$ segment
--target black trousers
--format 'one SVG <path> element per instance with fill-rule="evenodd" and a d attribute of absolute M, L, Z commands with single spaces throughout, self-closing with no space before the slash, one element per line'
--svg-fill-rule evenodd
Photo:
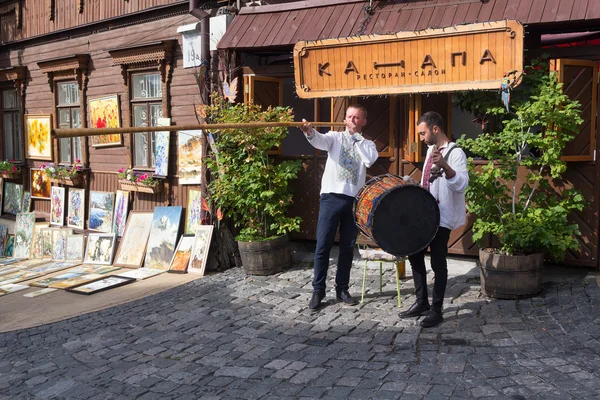
<path fill-rule="evenodd" d="M 451 230 L 443 227 L 439 227 L 438 232 L 429 246 L 431 253 L 431 267 L 434 273 L 434 282 L 431 309 L 441 312 L 447 283 L 448 273 L 447 261 L 446 259 L 448 251 L 448 243 Z M 422 304 L 429 304 L 427 289 L 427 282 L 425 262 L 425 258 L 426 248 L 420 252 L 412 255 L 408 257 L 411 266 L 416 293 L 417 303 Z"/>

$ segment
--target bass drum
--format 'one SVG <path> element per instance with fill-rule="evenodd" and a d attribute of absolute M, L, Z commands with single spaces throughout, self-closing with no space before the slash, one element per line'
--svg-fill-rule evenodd
<path fill-rule="evenodd" d="M 361 232 L 372 240 L 386 252 L 396 256 L 403 257 L 416 253 L 424 249 L 431 243 L 437 232 L 440 220 L 439 207 L 435 198 L 425 189 L 418 185 L 406 183 L 401 177 L 391 174 L 387 174 L 371 178 L 356 196 L 354 203 L 354 216 L 357 226 Z"/>

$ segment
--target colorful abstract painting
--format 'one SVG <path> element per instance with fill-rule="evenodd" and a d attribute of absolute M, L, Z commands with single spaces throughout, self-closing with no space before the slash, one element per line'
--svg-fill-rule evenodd
<path fill-rule="evenodd" d="M 83 189 L 69 188 L 68 192 L 67 213 L 67 226 L 70 227 L 83 230 L 84 229 L 85 213 L 85 190 Z"/>
<path fill-rule="evenodd" d="M 108 233 L 111 233 L 112 229 L 113 214 L 114 210 L 115 193 L 110 192 L 90 191 L 89 208 L 89 219 L 88 228 L 91 230 Z"/>
<path fill-rule="evenodd" d="M 188 268 L 188 272 L 203 275 L 205 271 L 211 240 L 212 239 L 213 225 L 202 225 L 195 233 L 194 243 Z"/>
<path fill-rule="evenodd" d="M 15 229 L 14 250 L 13 256 L 16 258 L 29 258 L 31 253 L 31 248 L 34 229 L 35 221 L 35 213 L 19 213 L 16 217 Z"/>
<path fill-rule="evenodd" d="M 122 237 L 124 232 L 126 223 L 129 206 L 129 192 L 125 191 L 118 190 L 116 193 L 113 222 L 112 232 L 117 234 L 118 237 Z"/>
<path fill-rule="evenodd" d="M 65 188 L 63 187 L 52 186 L 51 191 L 51 201 L 50 220 L 50 224 L 53 225 L 64 226 L 65 195 Z"/>
<path fill-rule="evenodd" d="M 186 273 L 191 255 L 192 249 L 194 242 L 194 235 L 185 235 L 181 237 L 176 250 L 171 261 L 169 268 L 169 272 L 180 273 Z"/>
<path fill-rule="evenodd" d="M 26 150 L 26 158 L 31 159 L 52 160 L 52 139 L 51 135 L 52 119 L 52 115 L 25 115 Z"/>
<path fill-rule="evenodd" d="M 160 207 L 155 207 L 150 235 L 148 241 L 144 263 L 144 267 L 164 270 L 168 269 L 178 241 L 182 210 L 182 206 L 162 206 Z"/>
<path fill-rule="evenodd" d="M 3 212 L 6 213 L 16 215 L 21 212 L 22 201 L 23 197 L 23 185 L 10 182 L 4 182 L 3 208 Z"/>
<path fill-rule="evenodd" d="M 120 127 L 120 118 L 119 99 L 117 95 L 89 100 L 88 111 L 90 119 L 90 128 L 116 128 Z M 93 147 L 99 147 L 121 145 L 122 143 L 122 134 L 109 134 L 105 135 L 91 136 L 91 143 Z"/>
<path fill-rule="evenodd" d="M 114 263 L 115 266 L 134 268 L 139 268 L 143 262 L 147 243 L 152 225 L 153 212 L 130 211 L 125 228 Z"/>
<path fill-rule="evenodd" d="M 155 132 L 155 175 L 160 176 L 168 176 L 169 145 L 170 139 L 170 131 L 161 131 L 159 132 Z M 157 118 L 157 126 L 170 126 L 171 122 L 171 118 Z"/>
<path fill-rule="evenodd" d="M 186 220 L 185 233 L 193 235 L 201 224 L 201 219 L 202 203 L 201 205 L 202 198 L 200 190 L 192 189 L 188 189 L 188 198 L 186 214 Z"/>
<path fill-rule="evenodd" d="M 190 130 L 188 131 L 178 131 L 178 166 L 179 184 L 183 185 L 196 184 L 202 184 L 202 161 L 203 157 L 202 136 L 202 130 Z"/>
<path fill-rule="evenodd" d="M 45 171 L 46 170 L 33 168 L 30 170 L 31 178 L 30 183 L 31 193 L 31 197 L 34 198 L 50 199 L 51 191 L 51 184 L 50 180 Z"/>

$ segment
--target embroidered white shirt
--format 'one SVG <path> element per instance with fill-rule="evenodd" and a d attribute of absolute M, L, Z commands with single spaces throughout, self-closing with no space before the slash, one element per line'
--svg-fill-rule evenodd
<path fill-rule="evenodd" d="M 327 193 L 337 193 L 355 197 L 366 182 L 366 168 L 370 167 L 378 158 L 378 153 L 374 142 L 365 138 L 360 134 L 356 133 L 352 136 L 347 129 L 345 132 L 332 131 L 322 134 L 313 129 L 312 136 L 305 135 L 311 145 L 320 150 L 327 151 L 328 155 L 322 180 L 320 194 Z"/>
<path fill-rule="evenodd" d="M 438 202 L 440 213 L 440 226 L 450 229 L 456 229 L 466 223 L 466 218 L 465 191 L 469 182 L 469 178 L 467 168 L 467 159 L 463 150 L 459 148 L 452 150 L 449 156 L 447 162 L 457 174 L 453 178 L 447 179 L 444 175 L 430 184 L 430 193 L 435 197 Z M 451 141 L 441 151 L 443 157 L 450 148 L 457 145 Z M 429 146 L 425 161 L 425 166 L 431 154 L 433 146 Z M 423 185 L 423 180 L 420 184 Z"/>

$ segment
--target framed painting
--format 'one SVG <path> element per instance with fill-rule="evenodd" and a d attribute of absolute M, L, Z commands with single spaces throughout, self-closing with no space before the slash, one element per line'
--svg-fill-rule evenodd
<path fill-rule="evenodd" d="M 193 189 L 188 189 L 188 197 L 186 213 L 186 218 L 185 233 L 188 234 L 194 235 L 198 227 L 201 226 L 201 221 L 202 201 L 201 190 Z"/>
<path fill-rule="evenodd" d="M 125 191 L 117 190 L 116 194 L 114 210 L 113 224 L 112 228 L 112 232 L 117 234 L 117 237 L 122 237 L 124 232 L 126 223 L 129 206 L 129 193 L 131 192 Z"/>
<path fill-rule="evenodd" d="M 67 226 L 73 228 L 84 230 L 85 212 L 85 189 L 78 189 L 70 187 L 68 191 L 67 214 Z"/>
<path fill-rule="evenodd" d="M 4 255 L 5 246 L 7 238 L 8 232 L 8 227 L 4 225 L 0 225 L 0 256 Z"/>
<path fill-rule="evenodd" d="M 168 174 L 169 148 L 170 136 L 170 131 L 161 131 L 159 132 L 155 132 L 155 147 L 154 151 L 155 159 L 155 171 L 154 175 L 159 176 L 166 177 Z M 157 118 L 157 126 L 171 126 L 171 118 Z"/>
<path fill-rule="evenodd" d="M 65 195 L 65 187 L 51 186 L 51 203 L 50 220 L 50 224 L 53 225 L 64 226 Z"/>
<path fill-rule="evenodd" d="M 181 220 L 182 206 L 161 206 L 154 209 L 153 219 L 144 262 L 144 267 L 164 270 L 168 270 L 170 264 L 178 241 Z"/>
<path fill-rule="evenodd" d="M 1 176 L 0 179 L 0 208 L 3 203 L 3 199 L 4 185 L 4 180 Z"/>
<path fill-rule="evenodd" d="M 191 255 L 192 248 L 194 243 L 194 235 L 183 235 L 180 240 L 178 244 L 170 264 L 168 272 L 179 273 L 186 273 Z"/>
<path fill-rule="evenodd" d="M 72 234 L 72 229 L 57 229 L 52 231 L 52 259 L 58 261 L 65 261 L 66 241 L 67 235 Z"/>
<path fill-rule="evenodd" d="M 16 215 L 21 212 L 21 209 L 23 197 L 23 185 L 10 182 L 4 182 L 3 209 L 4 213 Z"/>
<path fill-rule="evenodd" d="M 30 179 L 31 197 L 34 198 L 46 199 L 50 199 L 51 191 L 51 182 L 44 169 L 38 168 L 31 168 L 30 173 Z"/>
<path fill-rule="evenodd" d="M 15 234 L 8 234 L 7 237 L 5 245 L 4 256 L 9 257 L 13 257 L 14 251 Z"/>
<path fill-rule="evenodd" d="M 88 236 L 84 260 L 84 264 L 89 264 L 110 265 L 112 264 L 116 242 L 116 235 L 113 233 L 90 233 Z"/>
<path fill-rule="evenodd" d="M 187 131 L 178 131 L 178 166 L 179 184 L 183 185 L 200 184 L 202 183 L 202 161 L 203 155 L 202 138 L 203 130 L 189 130 Z"/>
<path fill-rule="evenodd" d="M 26 212 L 24 213 L 30 212 L 31 204 L 31 192 L 29 191 L 24 191 L 23 193 L 23 197 L 21 209 L 21 212 Z"/>
<path fill-rule="evenodd" d="M 52 154 L 53 144 L 51 135 L 52 119 L 52 115 L 25 115 L 25 128 L 26 150 L 26 158 L 31 159 L 48 160 L 52 160 Z"/>
<path fill-rule="evenodd" d="M 89 128 L 116 128 L 120 127 L 120 112 L 119 99 L 118 95 L 114 95 L 105 97 L 88 100 L 88 112 L 90 120 Z M 122 134 L 108 134 L 106 135 L 90 136 L 92 147 L 104 147 L 109 146 L 122 145 Z"/>
<path fill-rule="evenodd" d="M 152 225 L 153 216 L 153 212 L 131 211 L 129 214 L 123 235 L 121 239 L 117 253 L 114 262 L 114 266 L 133 268 L 140 268 L 144 260 L 145 252 Z"/>
<path fill-rule="evenodd" d="M 67 261 L 74 261 L 83 262 L 84 255 L 85 237 L 84 235 L 78 235 L 70 234 L 66 236 L 65 259 Z"/>
<path fill-rule="evenodd" d="M 88 229 L 100 232 L 111 233 L 112 229 L 113 214 L 114 210 L 115 193 L 111 192 L 90 191 L 89 208 L 89 216 Z"/>
<path fill-rule="evenodd" d="M 143 280 L 153 276 L 155 276 L 166 272 L 167 271 L 148 268 L 140 268 L 138 269 L 132 269 L 125 272 L 118 272 L 118 276 L 133 278 L 137 280 Z"/>
<path fill-rule="evenodd" d="M 29 258 L 31 253 L 31 248 L 35 222 L 35 213 L 20 213 L 16 215 L 14 249 L 14 258 Z"/>
<path fill-rule="evenodd" d="M 43 258 L 42 253 L 43 255 L 43 237 L 41 231 L 48 228 L 49 224 L 48 222 L 36 222 L 34 228 L 32 243 L 31 258 L 38 259 Z"/>
<path fill-rule="evenodd" d="M 213 225 L 201 225 L 195 234 L 193 248 L 188 268 L 188 272 L 197 274 L 204 275 L 213 231 Z"/>
<path fill-rule="evenodd" d="M 84 284 L 76 286 L 66 289 L 66 290 L 70 292 L 89 295 L 135 282 L 136 280 L 135 278 L 131 278 L 119 276 L 109 276 L 107 277 L 102 277 L 93 281 L 88 282 Z"/>
<path fill-rule="evenodd" d="M 53 253 L 52 240 L 53 235 L 52 232 L 58 228 L 44 228 L 46 229 L 41 229 L 39 234 L 40 236 L 41 254 L 41 258 L 52 258 Z"/>

